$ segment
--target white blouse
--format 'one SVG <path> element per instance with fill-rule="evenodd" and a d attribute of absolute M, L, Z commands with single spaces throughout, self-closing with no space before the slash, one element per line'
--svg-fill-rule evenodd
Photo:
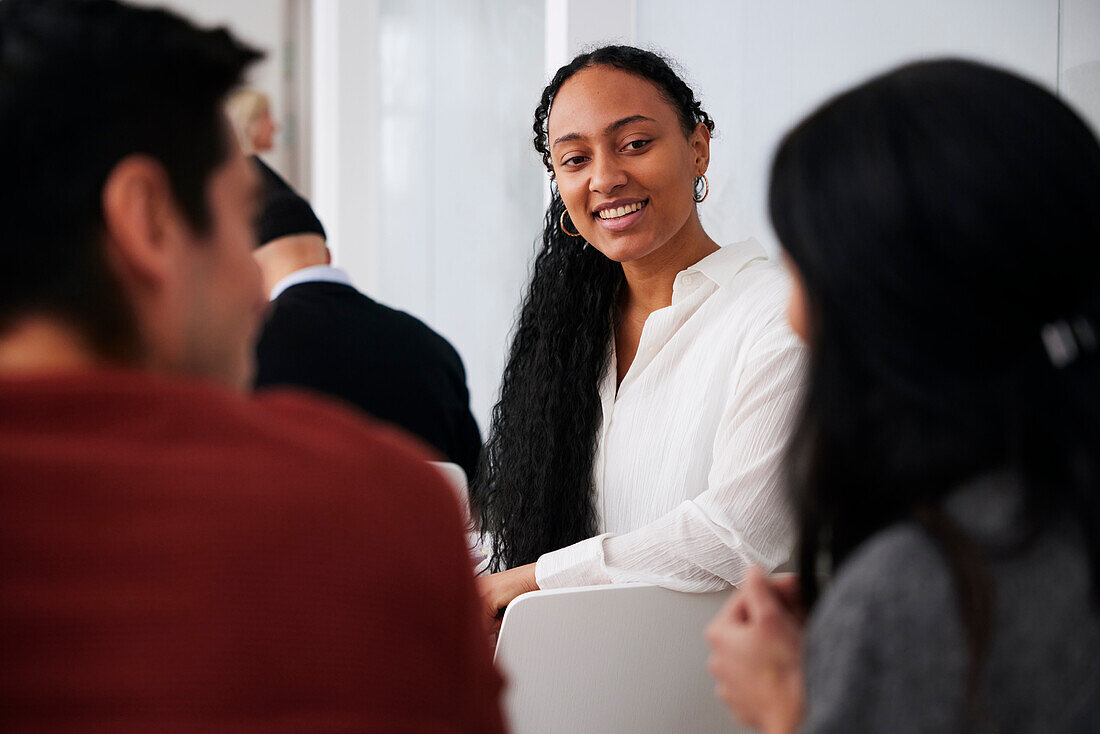
<path fill-rule="evenodd" d="M 644 325 L 636 358 L 616 391 L 617 370 L 614 355 L 600 387 L 603 412 L 595 468 L 596 503 L 601 534 L 539 557 L 535 576 L 540 589 L 642 581 L 693 593 L 718 590 L 739 582 L 750 563 L 771 570 L 789 560 L 794 525 L 783 487 L 782 467 L 787 438 L 800 402 L 805 369 L 803 348 L 787 323 L 786 310 L 790 284 L 785 271 L 753 240 L 723 247 L 676 276 L 671 305 L 650 314 Z"/>

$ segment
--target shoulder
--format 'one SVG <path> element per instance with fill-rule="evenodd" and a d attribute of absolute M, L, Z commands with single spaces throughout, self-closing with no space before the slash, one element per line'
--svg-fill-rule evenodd
<path fill-rule="evenodd" d="M 475 603 L 463 519 L 456 496 L 419 446 L 404 436 L 336 405 L 296 393 L 275 390 L 245 401 L 235 421 L 237 464 L 224 480 L 235 506 L 232 542 L 245 537 L 257 551 L 252 584 L 266 594 L 269 588 L 285 590 L 307 608 L 340 610 L 321 639 L 338 658 L 347 651 L 382 660 L 395 645 L 412 655 L 397 675 L 427 671 L 418 661 L 435 659 L 443 674 L 450 674 L 449 665 L 470 664 L 464 644 L 463 607 Z"/>
<path fill-rule="evenodd" d="M 460 357 L 451 343 L 444 337 L 420 319 L 409 313 L 375 302 L 380 318 L 384 319 L 395 329 L 422 346 L 433 350 L 443 356 L 451 358 L 461 364 Z"/>
<path fill-rule="evenodd" d="M 369 308 L 370 301 L 352 287 L 320 281 L 292 284 L 271 301 L 266 312 L 261 333 L 261 340 L 271 338 L 272 334 L 282 335 L 295 334 L 295 338 L 317 334 L 317 330 L 344 320 L 361 320 Z"/>
<path fill-rule="evenodd" d="M 900 523 L 877 533 L 865 542 L 840 566 L 834 579 L 822 595 L 814 611 L 810 629 L 811 638 L 820 645 L 847 644 L 861 637 L 875 638 L 875 646 L 903 652 L 921 645 L 920 639 L 951 638 L 961 643 L 956 596 L 950 571 L 942 554 L 925 532 L 914 523 Z"/>
<path fill-rule="evenodd" d="M 941 553 L 929 536 L 914 522 L 897 523 L 875 534 L 857 548 L 841 565 L 831 585 L 821 597 L 822 613 L 852 605 L 867 607 L 881 606 L 892 614 L 909 614 L 915 611 L 912 607 L 902 607 L 896 602 L 913 601 L 919 607 L 936 604 L 950 598 L 952 592 L 950 572 Z"/>
<path fill-rule="evenodd" d="M 338 403 L 300 391 L 273 389 L 254 396 L 239 394 L 207 380 L 160 376 L 128 370 L 51 380 L 35 393 L 51 404 L 65 406 L 72 435 L 95 435 L 100 452 L 133 458 L 119 470 L 126 477 L 132 466 L 165 474 L 165 497 L 190 497 L 197 486 L 229 504 L 252 504 L 292 518 L 296 509 L 342 507 L 361 518 L 397 513 L 403 517 L 418 514 L 460 527 L 459 510 L 455 495 L 427 461 L 434 455 L 423 444 Z"/>
<path fill-rule="evenodd" d="M 737 293 L 738 304 L 741 311 L 753 317 L 761 332 L 778 330 L 790 333 L 787 315 L 791 289 L 790 277 L 781 264 L 772 259 L 751 261 L 735 278 L 730 288 Z"/>
<path fill-rule="evenodd" d="M 318 280 L 319 281 L 306 281 L 292 284 L 281 291 L 271 303 L 276 306 L 288 304 L 315 299 L 319 297 L 333 297 L 354 295 L 358 296 L 362 295 L 353 286 Z"/>
<path fill-rule="evenodd" d="M 761 247 L 751 242 L 726 246 L 732 250 L 726 262 L 720 264 L 713 276 L 718 282 L 715 315 L 721 321 L 728 322 L 728 327 L 754 341 L 767 336 L 783 336 L 793 338 L 787 319 L 787 308 L 790 296 L 791 284 L 789 275 L 778 260 L 768 257 Z M 749 244 L 754 246 L 750 258 L 736 251 Z"/>
<path fill-rule="evenodd" d="M 379 454 L 391 457 L 396 461 L 423 460 L 428 457 L 425 452 L 415 441 L 400 433 L 339 402 L 318 394 L 292 388 L 264 390 L 246 401 L 248 418 L 244 426 L 255 430 L 254 437 L 257 442 L 277 447 L 284 442 L 301 445 L 317 452 L 319 457 L 327 459 L 335 457 L 363 461 Z M 268 429 L 256 427 L 257 421 Z"/>
<path fill-rule="evenodd" d="M 703 272 L 719 286 L 700 310 L 701 325 L 698 337 L 717 370 L 728 376 L 729 400 L 740 405 L 746 399 L 771 399 L 777 390 L 784 392 L 800 388 L 805 376 L 806 349 L 790 327 L 787 315 L 791 279 L 780 263 L 768 258 L 764 250 L 753 241 L 726 246 L 731 250 L 716 261 L 711 261 Z"/>
<path fill-rule="evenodd" d="M 727 323 L 726 330 L 736 341 L 736 347 L 741 374 L 777 379 L 788 382 L 798 383 L 803 379 L 807 354 L 805 346 L 791 328 L 787 314 L 791 283 L 785 269 L 774 260 L 758 259 L 747 264 L 723 290 L 724 305 L 722 317 Z"/>
<path fill-rule="evenodd" d="M 752 239 L 743 242 L 726 245 L 711 258 L 720 255 L 721 259 L 708 268 L 721 287 L 731 295 L 744 295 L 754 302 L 762 302 L 767 304 L 786 303 L 791 285 L 790 276 L 778 258 L 768 254 L 766 250 Z"/>
<path fill-rule="evenodd" d="M 949 571 L 930 539 L 914 524 L 898 524 L 871 537 L 846 560 L 812 612 L 806 648 L 807 717 L 804 732 L 871 731 L 959 731 L 968 655 Z"/>
<path fill-rule="evenodd" d="M 435 453 L 415 439 L 334 401 L 295 389 L 273 389 L 237 403 L 229 421 L 241 451 L 261 466 L 271 489 L 281 488 L 293 497 L 301 487 L 308 487 L 310 494 L 338 504 L 367 505 L 371 514 L 413 518 L 419 528 L 439 522 L 446 524 L 457 518 L 457 503 L 447 485 L 428 463 Z"/>
<path fill-rule="evenodd" d="M 380 303 L 352 287 L 327 283 L 304 283 L 289 288 L 276 298 L 266 321 L 262 338 L 278 332 L 283 327 L 317 333 L 317 329 L 334 331 L 333 319 L 339 321 L 345 338 L 370 336 L 372 340 L 381 338 L 387 347 L 420 354 L 430 353 L 440 359 L 452 361 L 461 369 L 461 359 L 451 343 L 416 316 Z"/>

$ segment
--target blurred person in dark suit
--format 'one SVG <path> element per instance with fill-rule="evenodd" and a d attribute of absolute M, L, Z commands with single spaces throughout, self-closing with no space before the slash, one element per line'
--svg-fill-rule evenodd
<path fill-rule="evenodd" d="M 259 248 L 254 252 L 272 302 L 257 347 L 256 387 L 300 386 L 337 398 L 377 418 L 398 426 L 426 441 L 448 460 L 460 466 L 472 480 L 481 447 L 480 433 L 471 413 L 463 363 L 450 343 L 415 317 L 380 304 L 356 289 L 346 271 L 332 266 L 324 228 L 307 201 L 297 194 L 280 176 L 256 157 L 252 158 L 265 182 L 259 222 Z"/>

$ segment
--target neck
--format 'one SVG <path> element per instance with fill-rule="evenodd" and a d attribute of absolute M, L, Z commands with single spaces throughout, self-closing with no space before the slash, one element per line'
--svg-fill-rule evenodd
<path fill-rule="evenodd" d="M 33 317 L 21 321 L 0 335 L 0 377 L 11 377 L 47 373 L 83 371 L 94 368 L 103 362 L 77 331 L 55 320 L 44 317 Z"/>
<path fill-rule="evenodd" d="M 294 262 L 286 261 L 279 263 L 279 266 L 264 270 L 264 284 L 266 292 L 270 293 L 273 288 L 284 278 L 300 270 L 310 267 L 328 264 L 324 261 L 307 260 L 303 259 Z"/>
<path fill-rule="evenodd" d="M 673 285 L 677 274 L 718 250 L 718 246 L 704 231 L 697 215 L 693 214 L 680 232 L 656 251 L 638 260 L 623 263 L 625 285 L 622 298 L 624 310 L 646 314 L 671 305 Z"/>
<path fill-rule="evenodd" d="M 294 235 L 275 240 L 256 250 L 254 255 L 262 271 L 265 289 L 269 294 L 279 281 L 295 272 L 310 267 L 330 264 L 330 256 L 324 239 L 316 235 Z"/>

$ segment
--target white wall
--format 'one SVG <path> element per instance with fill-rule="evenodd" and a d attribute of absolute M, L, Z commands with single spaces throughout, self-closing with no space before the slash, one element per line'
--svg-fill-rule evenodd
<path fill-rule="evenodd" d="M 611 43 L 633 44 L 637 25 L 636 0 L 599 0 L 595 2 L 580 0 L 545 0 L 546 24 L 546 62 L 547 79 L 551 78 L 558 68 L 568 63 L 573 56 L 590 46 Z"/>
<path fill-rule="evenodd" d="M 1062 5 L 1059 90 L 1064 99 L 1072 105 L 1092 124 L 1093 130 L 1100 134 L 1100 0 L 1063 0 Z"/>
<path fill-rule="evenodd" d="M 638 42 L 664 50 L 681 63 L 707 109 L 715 118 L 719 134 L 712 145 L 711 195 L 699 209 L 706 229 L 720 241 L 730 242 L 754 235 L 773 251 L 777 248 L 766 213 L 767 173 L 774 147 L 787 128 L 832 94 L 875 73 L 916 58 L 951 55 L 989 61 L 1015 70 L 1056 90 L 1059 61 L 1059 0 L 924 0 L 915 3 L 898 0 L 695 0 L 686 13 L 685 6 L 659 0 L 638 0 Z M 1099 33 L 1086 43 L 1095 59 Z"/>
<path fill-rule="evenodd" d="M 311 87 L 311 171 L 313 208 L 325 226 L 334 263 L 348 270 L 360 288 L 372 293 L 380 273 L 375 261 L 379 249 L 378 234 L 380 205 L 377 178 L 379 141 L 377 116 L 378 102 L 377 41 L 378 0 L 313 0 L 311 24 L 312 40 Z"/>

